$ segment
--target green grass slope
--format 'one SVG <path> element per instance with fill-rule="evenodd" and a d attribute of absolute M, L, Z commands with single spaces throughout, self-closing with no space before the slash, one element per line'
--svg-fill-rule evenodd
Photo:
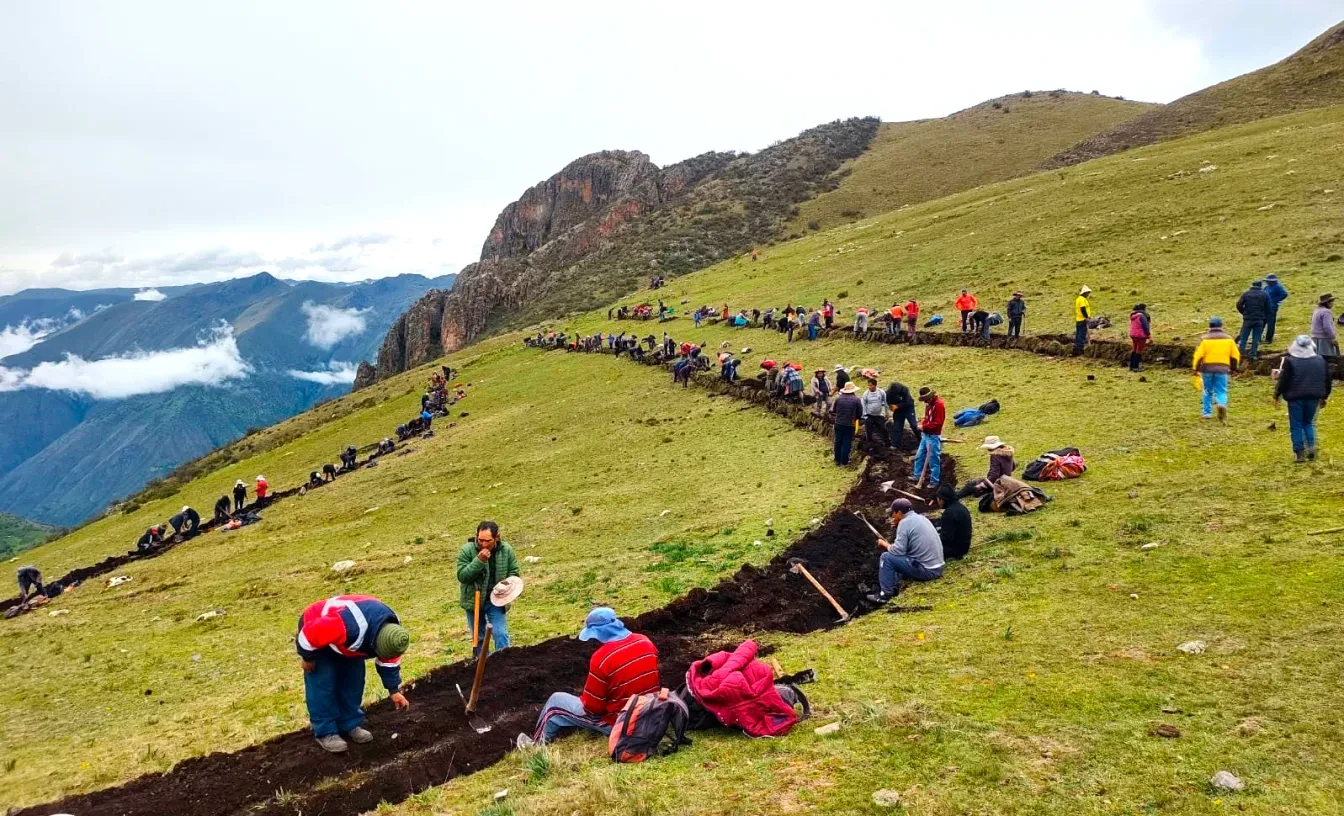
<path fill-rule="evenodd" d="M 0 513 L 0 558 L 8 558 L 26 550 L 44 541 L 54 532 L 54 528 L 6 513 Z"/>
<path fill-rule="evenodd" d="M 1319 293 L 1344 290 L 1344 151 L 1344 106 L 1225 129 L 1069 168 L 976 189 L 768 248 L 757 263 L 740 257 L 672 282 L 660 295 L 670 302 L 764 308 L 789 302 L 816 305 L 829 296 L 847 323 L 858 304 L 886 308 L 894 299 L 918 298 L 924 315 L 953 316 L 951 304 L 960 288 L 969 286 L 989 309 L 1001 311 L 1012 291 L 1023 290 L 1028 302 L 1027 333 L 1072 332 L 1072 302 L 1081 284 L 1093 288 L 1093 309 L 1118 323 L 1100 337 L 1120 338 L 1127 333 L 1127 313 L 1138 300 L 1148 304 L 1156 338 L 1192 342 L 1210 314 L 1221 314 L 1237 327 L 1234 301 L 1251 280 L 1275 271 L 1292 293 L 1280 311 L 1280 348 L 1307 324 Z"/>
<path fill-rule="evenodd" d="M 692 586 L 714 582 L 746 560 L 766 561 L 798 530 L 839 500 L 852 476 L 829 468 L 814 439 L 780 419 L 719 404 L 615 361 L 541 360 L 520 347 L 485 344 L 454 359 L 472 389 L 454 428 L 441 421 L 434 439 L 413 441 L 414 450 L 263 511 L 263 522 L 236 532 L 207 534 L 156 559 L 125 568 L 133 581 L 111 590 L 97 580 L 69 592 L 47 608 L 4 623 L 0 666 L 6 681 L 0 692 L 0 808 L 51 799 L 64 792 L 105 786 L 198 754 L 239 748 L 306 724 L 301 679 L 292 643 L 296 615 L 310 601 L 346 590 L 376 594 L 394 605 L 416 635 L 407 663 L 408 679 L 469 652 L 455 575 L 456 551 L 481 518 L 495 518 L 521 557 L 538 556 L 539 563 L 521 565 L 530 587 L 513 620 L 514 642 L 531 643 L 571 629 L 593 598 L 634 613 L 659 606 Z M 296 485 L 348 443 L 377 440 L 414 414 L 425 371 L 388 380 L 355 396 L 377 404 L 346 414 L 335 404 L 291 421 L 308 429 L 301 436 L 185 484 L 176 496 L 149 502 L 134 513 L 106 518 L 28 554 L 25 559 L 54 575 L 128 549 L 143 529 L 189 503 L 205 513 L 236 479 L 265 474 L 275 488 Z M 359 565 L 342 579 L 329 566 L 347 557 Z M 764 537 L 765 518 L 773 516 L 780 538 Z M 194 618 L 215 608 L 226 616 L 199 624 Z M 283 425 L 264 433 L 285 436 Z"/>
<path fill-rule="evenodd" d="M 1278 63 L 1215 85 L 1146 112 L 1107 131 L 1098 134 L 1052 157 L 1044 166 L 1051 168 L 1073 165 L 1133 148 L 1190 135 L 1229 125 L 1244 123 L 1297 111 L 1344 104 L 1344 22 L 1327 31 L 1297 52 Z"/>
<path fill-rule="evenodd" d="M 816 667 L 821 681 L 808 688 L 816 718 L 785 739 L 752 741 L 736 735 L 696 735 L 694 748 L 643 766 L 612 766 L 600 741 L 576 736 L 542 759 L 521 756 L 378 812 L 381 816 L 597 814 L 867 814 L 876 789 L 897 790 L 912 814 L 1079 814 L 1334 813 L 1344 807 L 1336 780 L 1344 765 L 1333 664 L 1344 633 L 1333 612 L 1344 600 L 1338 539 L 1306 535 L 1339 522 L 1344 500 L 1335 486 L 1344 469 L 1336 441 L 1344 438 L 1344 416 L 1333 410 L 1321 415 L 1328 460 L 1309 467 L 1291 465 L 1283 413 L 1269 407 L 1267 377 L 1235 382 L 1227 427 L 1200 422 L 1196 394 L 1184 372 L 1151 370 L 1143 384 L 1123 369 L 1011 352 L 859 344 L 840 338 L 786 345 L 777 335 L 715 328 L 692 333 L 680 327 L 678 337 L 753 346 L 755 358 L 798 359 L 807 369 L 839 362 L 880 368 L 912 386 L 936 386 L 952 411 L 996 396 L 1005 408 L 982 427 L 947 434 L 972 441 L 997 433 L 1016 448 L 1020 461 L 1066 444 L 1082 447 L 1091 469 L 1082 480 L 1045 485 L 1055 502 L 1034 516 L 1011 518 L 976 513 L 972 557 L 950 567 L 944 580 L 912 589 L 901 604 L 934 606 L 932 612 L 870 615 L 829 633 L 767 637 L 784 669 Z M 986 468 L 986 456 L 972 444 L 946 444 L 968 478 Z M 1232 796 L 1210 790 L 1206 780 L 1223 768 L 1246 780 L 1247 792 Z M 1209 644 L 1203 655 L 1187 656 L 1175 647 L 1194 638 Z M 843 728 L 833 737 L 816 737 L 812 727 L 838 720 Z M 1162 722 L 1180 730 L 1177 739 L 1153 734 Z M 509 797 L 495 806 L 492 795 L 505 788 Z M 570 365 L 555 353 L 542 364 Z"/>
<path fill-rule="evenodd" d="M 844 176 L 838 187 L 801 204 L 788 230 L 802 234 L 813 221 L 822 229 L 1029 173 L 1043 160 L 1087 137 L 1109 129 L 1157 106 L 1096 95 L 1063 91 L 1021 93 L 990 100 L 943 118 L 906 122 L 884 123 L 867 151 L 841 168 Z"/>

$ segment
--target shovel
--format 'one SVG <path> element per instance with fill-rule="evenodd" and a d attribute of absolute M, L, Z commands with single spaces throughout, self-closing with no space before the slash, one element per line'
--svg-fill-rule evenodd
<path fill-rule="evenodd" d="M 813 586 L 834 608 L 841 616 L 835 623 L 845 623 L 850 620 L 850 616 L 825 588 L 814 578 L 804 565 L 805 561 L 799 558 L 789 558 L 790 572 L 801 575 L 807 579 Z"/>
<path fill-rule="evenodd" d="M 478 701 L 486 664 L 487 657 L 493 633 L 493 625 L 488 623 L 485 629 L 484 635 L 481 639 L 473 683 L 469 697 L 463 694 L 460 684 L 455 684 L 459 695 L 463 700 L 469 726 L 478 734 L 488 733 L 492 727 L 474 714 Z"/>

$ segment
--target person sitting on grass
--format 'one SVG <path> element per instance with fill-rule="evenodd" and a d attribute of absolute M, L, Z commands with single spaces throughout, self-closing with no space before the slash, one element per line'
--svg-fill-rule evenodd
<path fill-rule="evenodd" d="M 137 541 L 136 545 L 138 551 L 143 553 L 152 550 L 152 548 L 163 540 L 163 525 L 154 525 L 147 529 Z"/>
<path fill-rule="evenodd" d="M 930 520 L 915 512 L 909 499 L 897 498 L 888 509 L 895 532 L 894 543 L 880 538 L 877 545 L 884 551 L 879 560 L 879 593 L 867 595 L 868 600 L 876 604 L 884 604 L 901 592 L 902 580 L 925 582 L 941 578 L 945 563 L 941 538 Z"/>
<path fill-rule="evenodd" d="M 546 744 L 567 731 L 581 729 L 608 735 L 616 719 L 630 697 L 657 691 L 661 686 L 657 648 L 647 636 L 630 632 L 610 607 L 600 607 L 590 611 L 578 636 L 581 641 L 597 640 L 602 644 L 590 659 L 588 672 L 581 696 L 565 692 L 554 692 L 547 701 L 532 734 L 520 733 L 515 741 L 520 750 Z"/>
<path fill-rule="evenodd" d="M 933 522 L 939 533 L 945 558 L 959 560 L 965 557 L 969 552 L 972 535 L 972 518 L 968 509 L 961 503 L 958 492 L 950 482 L 939 485 L 936 501 L 937 506 L 942 509 L 941 517 Z"/>
<path fill-rule="evenodd" d="M 378 598 L 364 595 L 343 595 L 313 602 L 299 616 L 296 645 L 304 675 L 305 699 L 315 739 L 324 750 L 333 753 L 344 753 L 349 747 L 342 735 L 359 744 L 371 742 L 374 734 L 361 727 L 364 717 L 361 707 L 365 682 L 365 660 L 374 659 L 376 670 L 397 710 L 409 709 L 409 703 L 401 692 L 400 662 L 410 643 L 410 636 L 393 610 Z"/>
<path fill-rule="evenodd" d="M 989 464 L 986 477 L 969 481 L 962 489 L 958 495 L 962 497 L 969 495 L 983 495 L 992 491 L 994 485 L 1002 475 L 1012 475 L 1015 470 L 1015 453 L 1013 448 L 1002 442 L 998 435 L 991 435 L 986 437 L 980 448 L 989 451 Z"/>

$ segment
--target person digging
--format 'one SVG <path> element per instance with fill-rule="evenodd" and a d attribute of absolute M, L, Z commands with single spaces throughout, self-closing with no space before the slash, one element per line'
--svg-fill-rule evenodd
<path fill-rule="evenodd" d="M 932 581 L 942 577 L 945 563 L 941 538 L 931 521 L 915 512 L 909 499 L 899 497 L 890 506 L 889 510 L 895 533 L 893 542 L 879 538 L 877 544 L 884 551 L 879 560 L 879 592 L 865 597 L 874 604 L 884 604 L 901 592 L 902 581 Z"/>
<path fill-rule="evenodd" d="M 409 703 L 401 692 L 400 662 L 410 643 L 410 633 L 401 626 L 396 613 L 378 598 L 364 595 L 342 595 L 315 602 L 306 608 L 299 618 L 296 645 L 304 674 L 305 699 L 315 739 L 324 750 L 335 754 L 348 750 L 346 738 L 358 744 L 372 742 L 374 735 L 362 726 L 364 716 L 361 706 L 365 682 L 365 660 L 374 659 L 376 670 L 396 709 L 400 711 L 409 709 Z"/>
<path fill-rule="evenodd" d="M 508 609 L 507 601 L 497 606 L 492 598 L 493 590 L 507 579 L 521 577 L 516 555 L 512 547 L 500 538 L 498 526 L 494 521 L 485 520 L 479 524 L 475 535 L 460 548 L 457 560 L 457 575 L 460 585 L 460 604 L 465 611 L 469 633 L 472 635 L 473 656 L 483 640 L 487 621 L 491 626 L 493 649 L 504 649 L 510 645 L 506 616 Z"/>

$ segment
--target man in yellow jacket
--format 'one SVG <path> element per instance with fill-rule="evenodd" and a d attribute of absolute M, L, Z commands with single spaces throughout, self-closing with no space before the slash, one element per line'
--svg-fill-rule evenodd
<path fill-rule="evenodd" d="M 1219 421 L 1225 421 L 1227 412 L 1229 375 L 1240 361 L 1240 353 L 1235 340 L 1223 330 L 1223 320 L 1215 315 L 1209 319 L 1209 330 L 1198 346 L 1193 357 L 1192 366 L 1202 379 L 1202 419 L 1213 418 L 1215 402 Z"/>
<path fill-rule="evenodd" d="M 1084 284 L 1075 300 L 1075 341 L 1072 356 L 1081 356 L 1088 339 L 1088 321 L 1092 318 L 1090 303 L 1087 296 L 1091 293 L 1090 288 Z"/>

